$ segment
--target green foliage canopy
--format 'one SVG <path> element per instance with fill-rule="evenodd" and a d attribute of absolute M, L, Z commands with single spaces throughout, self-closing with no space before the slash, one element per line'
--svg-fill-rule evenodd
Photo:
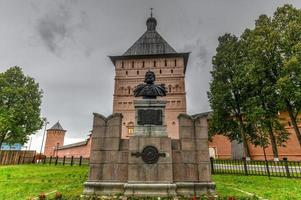
<path fill-rule="evenodd" d="M 42 127 L 43 122 L 40 116 L 40 108 L 41 104 L 42 92 L 39 88 L 39 84 L 35 82 L 33 78 L 24 75 L 20 67 L 13 67 L 0 74 L 0 147 L 3 142 L 10 144 L 19 143 L 23 144 L 27 142 L 28 136 L 34 133 Z"/>

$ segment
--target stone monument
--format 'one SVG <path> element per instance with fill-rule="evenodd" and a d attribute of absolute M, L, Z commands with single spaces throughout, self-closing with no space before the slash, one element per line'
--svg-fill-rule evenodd
<path fill-rule="evenodd" d="M 128 139 L 121 139 L 121 132 L 122 114 L 114 114 L 106 118 L 98 114 L 94 114 L 94 119 L 92 135 L 92 144 L 90 162 L 90 169 L 88 181 L 85 184 L 84 195 L 89 196 L 93 195 L 102 196 L 121 194 L 126 197 L 155 196 L 170 197 L 185 196 L 189 197 L 215 191 L 215 184 L 211 181 L 208 142 L 208 136 L 207 117 L 199 116 L 192 117 L 182 113 L 178 118 L 180 127 L 179 134 L 179 139 L 171 139 L 166 132 L 165 115 L 165 108 L 166 102 L 161 99 L 157 99 L 157 96 L 166 96 L 166 90 L 164 84 L 158 85 L 154 84 L 155 79 L 155 75 L 152 71 L 148 71 L 145 76 L 145 84 L 139 84 L 134 91 L 134 96 L 143 98 L 134 100 L 135 114 L 135 121 L 134 134 Z"/>

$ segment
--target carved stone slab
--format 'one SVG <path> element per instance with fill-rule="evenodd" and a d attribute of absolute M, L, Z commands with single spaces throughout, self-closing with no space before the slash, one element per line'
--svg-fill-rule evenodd
<path fill-rule="evenodd" d="M 145 109 L 142 109 L 138 110 L 138 125 L 152 124 L 153 125 L 161 125 L 163 124 L 162 119 L 162 110 L 149 109 L 143 110 Z"/>

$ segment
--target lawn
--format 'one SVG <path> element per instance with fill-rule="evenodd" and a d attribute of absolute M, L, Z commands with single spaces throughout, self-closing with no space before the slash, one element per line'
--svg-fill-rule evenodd
<path fill-rule="evenodd" d="M 30 199 L 38 196 L 41 192 L 50 193 L 48 196 L 52 198 L 57 190 L 69 199 L 78 199 L 83 189 L 82 186 L 87 177 L 88 166 L 51 166 L 47 165 L 26 165 L 4 166 L 0 166 L 0 199 L 11 200 Z M 291 200 L 296 199 L 301 199 L 301 179 L 274 178 L 268 179 L 267 177 L 255 176 L 214 175 L 213 178 L 217 185 L 217 193 L 221 196 L 249 197 L 253 194 L 264 199 L 284 199 Z"/>

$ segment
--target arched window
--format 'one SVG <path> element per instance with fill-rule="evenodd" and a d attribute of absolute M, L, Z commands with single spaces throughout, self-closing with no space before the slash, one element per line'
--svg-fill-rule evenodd
<path fill-rule="evenodd" d="M 134 61 L 132 61 L 132 68 L 134 68 Z"/>
<path fill-rule="evenodd" d="M 173 69 L 171 69 L 171 73 L 173 73 Z"/>
<path fill-rule="evenodd" d="M 128 71 L 126 71 L 126 75 L 128 75 Z"/>
<path fill-rule="evenodd" d="M 174 63 L 176 67 L 177 65 L 177 60 L 174 60 Z"/>
<path fill-rule="evenodd" d="M 161 68 L 159 72 L 161 75 L 162 72 Z"/>
<path fill-rule="evenodd" d="M 137 70 L 137 75 L 139 75 L 139 70 Z"/>
<path fill-rule="evenodd" d="M 131 89 L 132 88 L 128 87 L 128 92 L 129 96 L 131 93 Z"/>
<path fill-rule="evenodd" d="M 143 69 L 145 66 L 145 62 L 143 60 L 142 65 Z"/>
<path fill-rule="evenodd" d="M 179 90 L 179 85 L 176 85 L 175 87 L 175 91 L 178 92 Z"/>
<path fill-rule="evenodd" d="M 167 66 L 167 60 L 165 60 L 165 66 Z"/>
<path fill-rule="evenodd" d="M 132 136 L 134 132 L 134 123 L 133 122 L 129 122 L 127 125 L 128 131 L 128 136 Z"/>
<path fill-rule="evenodd" d="M 154 61 L 154 67 L 156 67 L 156 61 Z"/>
<path fill-rule="evenodd" d="M 124 68 L 124 61 L 122 61 L 122 68 Z"/>

